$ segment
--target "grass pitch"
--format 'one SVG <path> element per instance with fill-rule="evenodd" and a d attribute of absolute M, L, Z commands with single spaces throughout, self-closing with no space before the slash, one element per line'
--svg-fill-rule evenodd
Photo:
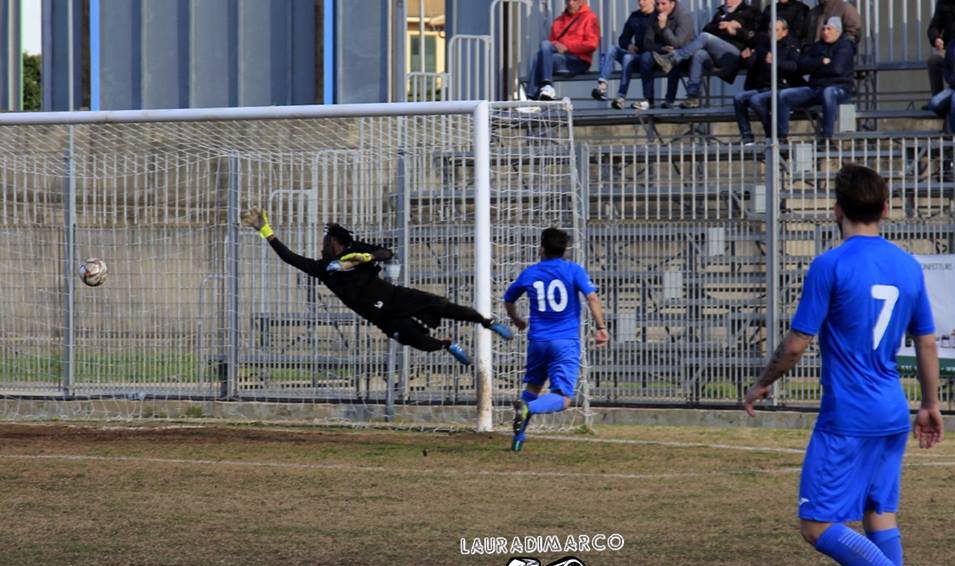
<path fill-rule="evenodd" d="M 0 563 L 6 565 L 131 565 L 506 564 L 512 554 L 461 554 L 461 540 L 470 552 L 476 539 L 556 536 L 563 545 L 568 537 L 622 534 L 624 548 L 599 552 L 524 552 L 546 563 L 573 553 L 589 565 L 828 564 L 798 537 L 795 509 L 799 467 L 809 431 L 640 427 L 603 427 L 596 436 L 529 437 L 524 453 L 511 453 L 506 435 L 230 426 L 218 424 L 110 425 L 54 424 L 0 424 Z M 929 452 L 910 444 L 904 478 L 901 519 L 907 565 L 955 564 L 955 441 L 950 440 Z"/>

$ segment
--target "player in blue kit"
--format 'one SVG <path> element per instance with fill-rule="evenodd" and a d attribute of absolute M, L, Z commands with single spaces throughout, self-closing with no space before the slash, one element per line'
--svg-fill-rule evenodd
<path fill-rule="evenodd" d="M 901 468 L 909 429 L 909 410 L 896 367 L 896 355 L 905 332 L 914 337 L 922 399 L 913 430 L 921 448 L 930 448 L 943 439 L 943 425 L 938 400 L 939 367 L 933 320 L 921 268 L 911 255 L 879 236 L 879 223 L 888 213 L 888 192 L 885 181 L 875 172 L 859 165 L 846 165 L 837 173 L 835 215 L 844 239 L 842 244 L 814 259 L 805 278 L 802 296 L 789 332 L 768 366 L 746 395 L 745 410 L 754 416 L 753 404 L 769 394 L 771 385 L 796 364 L 813 337 L 819 335 L 823 393 L 819 414 L 804 460 L 799 489 L 798 511 L 802 536 L 820 552 L 845 565 L 902 565 L 902 543 L 896 520 L 900 491 Z M 862 520 L 866 536 L 847 527 L 844 523 Z"/>
<path fill-rule="evenodd" d="M 595 340 L 597 347 L 603 347 L 609 340 L 600 299 L 584 268 L 563 258 L 570 239 L 567 233 L 555 228 L 547 228 L 541 234 L 540 262 L 525 269 L 507 290 L 504 296 L 506 310 L 514 325 L 520 330 L 527 328 L 529 323 L 517 313 L 516 301 L 524 294 L 528 294 L 530 315 L 525 381 L 526 389 L 515 403 L 514 435 L 511 448 L 517 452 L 522 448 L 528 423 L 532 414 L 560 412 L 569 407 L 574 393 L 580 367 L 580 294 L 585 296 L 596 326 Z M 549 378 L 549 393 L 540 396 L 542 388 Z"/>

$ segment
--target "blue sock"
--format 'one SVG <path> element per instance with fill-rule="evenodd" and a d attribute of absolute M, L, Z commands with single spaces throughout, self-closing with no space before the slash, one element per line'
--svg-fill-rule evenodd
<path fill-rule="evenodd" d="M 564 396 L 554 393 L 548 393 L 527 404 L 531 414 L 538 414 L 558 412 L 564 410 Z"/>
<path fill-rule="evenodd" d="M 874 543 L 893 564 L 895 566 L 902 566 L 903 562 L 903 552 L 901 540 L 901 535 L 898 528 L 894 528 L 885 530 L 866 533 L 867 538 Z"/>
<path fill-rule="evenodd" d="M 815 545 L 816 550 L 827 555 L 843 566 L 894 566 L 891 562 L 873 542 L 840 523 L 834 523 L 824 532 Z"/>
<path fill-rule="evenodd" d="M 534 393 L 528 390 L 524 390 L 521 395 L 522 400 L 528 405 L 539 397 L 537 393 Z M 521 441 L 525 441 L 525 433 L 532 415 L 529 413 L 520 430 L 516 435 L 516 438 Z"/>

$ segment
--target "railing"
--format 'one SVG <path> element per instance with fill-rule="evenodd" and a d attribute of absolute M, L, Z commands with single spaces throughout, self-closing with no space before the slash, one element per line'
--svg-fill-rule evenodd
<path fill-rule="evenodd" d="M 490 99 L 495 87 L 493 79 L 494 75 L 491 71 L 492 39 L 490 35 L 456 35 L 449 41 L 449 77 L 451 81 L 449 88 L 449 100 L 485 100 Z"/>
<path fill-rule="evenodd" d="M 450 99 L 447 97 L 448 73 L 430 72 L 411 72 L 406 73 L 407 85 L 407 102 L 436 102 Z"/>
<path fill-rule="evenodd" d="M 934 0 L 858 0 L 851 3 L 857 6 L 863 23 L 862 38 L 859 47 L 859 63 L 873 65 L 876 70 L 910 70 L 924 63 L 932 49 L 927 40 L 926 31 L 934 10 Z M 494 0 L 491 10 L 491 35 L 493 39 L 493 72 L 497 87 L 495 98 L 510 99 L 517 91 L 520 77 L 527 77 L 530 63 L 541 40 L 548 38 L 550 23 L 564 10 L 565 0 Z M 601 55 L 614 45 L 627 18 L 636 6 L 634 0 L 591 0 L 589 4 L 600 20 L 601 42 L 594 59 L 593 70 L 599 65 Z M 722 0 L 681 0 L 682 4 L 693 14 L 698 33 L 711 18 Z M 816 0 L 805 0 L 810 7 L 817 5 Z M 466 68 L 460 72 L 468 73 Z"/>

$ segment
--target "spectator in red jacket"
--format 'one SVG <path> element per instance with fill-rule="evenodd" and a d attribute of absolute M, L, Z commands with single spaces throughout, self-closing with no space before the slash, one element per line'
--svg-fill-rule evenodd
<path fill-rule="evenodd" d="M 571 76 L 587 71 L 591 66 L 593 54 L 600 42 L 600 30 L 597 16 L 589 7 L 586 0 L 567 0 L 564 12 L 553 22 L 549 38 L 541 42 L 540 49 L 533 61 L 527 86 L 527 96 L 533 99 L 548 100 L 556 100 L 556 93 L 552 85 L 552 78 L 555 71 Z"/>

